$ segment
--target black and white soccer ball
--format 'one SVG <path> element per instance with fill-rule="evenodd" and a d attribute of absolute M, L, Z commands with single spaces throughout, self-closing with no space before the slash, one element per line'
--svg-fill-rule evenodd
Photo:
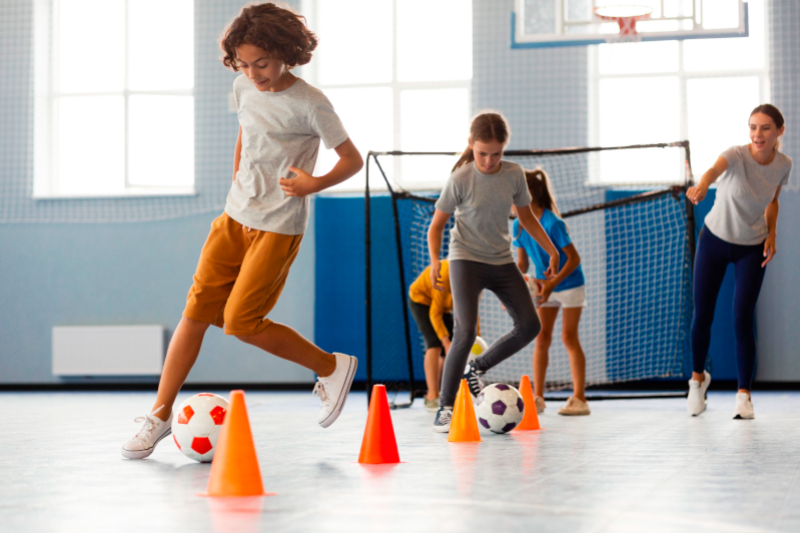
<path fill-rule="evenodd" d="M 504 384 L 492 384 L 483 389 L 476 399 L 476 412 L 480 426 L 494 433 L 503 434 L 512 430 L 522 421 L 524 410 L 524 402 L 518 390 L 512 386 Z"/>

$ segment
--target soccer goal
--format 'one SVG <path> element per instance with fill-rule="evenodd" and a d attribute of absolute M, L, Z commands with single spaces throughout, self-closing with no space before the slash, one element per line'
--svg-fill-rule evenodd
<path fill-rule="evenodd" d="M 586 356 L 586 386 L 605 385 L 651 378 L 682 375 L 691 317 L 691 275 L 695 244 L 694 208 L 684 195 L 692 180 L 689 142 L 682 142 L 616 147 L 505 151 L 504 158 L 520 163 L 526 169 L 541 168 L 548 173 L 558 206 L 581 257 L 586 281 L 588 307 L 582 315 L 579 333 Z M 446 175 L 458 154 L 443 152 L 391 152 L 369 152 L 366 168 L 365 213 L 367 391 L 376 383 L 385 384 L 397 407 L 411 405 L 415 396 L 425 391 L 423 363 L 424 343 L 409 312 L 407 301 L 409 286 L 429 264 L 427 236 L 439 191 L 425 192 L 424 180 L 431 175 Z M 479 303 L 481 336 L 490 344 L 512 327 L 512 321 L 494 294 L 486 290 Z M 571 381 L 568 356 L 560 340 L 561 313 L 553 333 L 547 377 L 547 391 L 569 388 Z M 532 375 L 532 344 L 486 373 L 485 381 L 518 384 L 522 374 Z M 443 236 L 442 259 L 447 255 L 452 216 Z"/>

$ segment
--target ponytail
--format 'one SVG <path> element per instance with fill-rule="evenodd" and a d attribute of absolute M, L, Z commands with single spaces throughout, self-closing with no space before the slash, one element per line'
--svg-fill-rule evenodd
<path fill-rule="evenodd" d="M 510 135 L 510 128 L 504 116 L 497 112 L 491 111 L 487 111 L 479 114 L 474 117 L 471 123 L 469 141 L 470 145 L 476 141 L 487 142 L 495 141 L 507 145 Z M 474 162 L 474 151 L 469 145 L 464 151 L 452 170 L 453 172 L 463 165 Z"/>
<path fill-rule="evenodd" d="M 525 170 L 525 176 L 529 191 L 534 201 L 538 206 L 553 212 L 560 218 L 561 216 L 555 201 L 555 196 L 552 190 L 549 177 L 543 169 L 538 168 L 534 170 Z"/>
<path fill-rule="evenodd" d="M 474 161 L 474 153 L 472 148 L 469 145 L 462 153 L 459 159 L 454 166 L 451 172 L 453 172 L 463 165 L 471 163 Z"/>

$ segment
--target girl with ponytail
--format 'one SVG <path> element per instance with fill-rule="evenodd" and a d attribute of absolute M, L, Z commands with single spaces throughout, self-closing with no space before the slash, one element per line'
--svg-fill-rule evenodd
<path fill-rule="evenodd" d="M 534 278 L 528 278 L 528 284 L 538 308 L 539 317 L 542 323 L 542 331 L 535 341 L 533 360 L 534 393 L 537 412 L 542 413 L 545 409 L 544 392 L 545 378 L 549 357 L 549 349 L 559 308 L 563 308 L 562 321 L 562 339 L 568 352 L 573 382 L 573 393 L 564 407 L 557 412 L 562 415 L 590 415 L 590 410 L 585 397 L 585 357 L 578 336 L 579 323 L 583 309 L 586 305 L 585 278 L 580 264 L 581 259 L 569 235 L 568 228 L 560 216 L 547 174 L 542 170 L 525 171 L 528 189 L 533 200 L 530 205 L 531 210 L 559 251 L 560 259 L 560 270 L 555 277 L 547 280 L 545 274 L 548 257 L 545 251 L 521 226 L 518 219 L 513 224 L 514 245 L 518 247 L 517 265 L 523 274 L 527 273 L 531 260 L 535 268 Z"/>
<path fill-rule="evenodd" d="M 453 298 L 454 322 L 453 340 L 444 365 L 439 405 L 433 428 L 437 432 L 449 432 L 456 393 L 462 378 L 466 379 L 473 396 L 477 396 L 482 388 L 481 375 L 529 344 L 540 331 L 541 326 L 524 278 L 516 266 L 510 249 L 511 239 L 508 226 L 508 217 L 512 207 L 516 210 L 521 224 L 551 257 L 545 277 L 556 275 L 559 265 L 559 253 L 530 209 L 531 198 L 521 165 L 501 159 L 511 136 L 505 117 L 495 112 L 484 112 L 474 118 L 471 125 L 468 146 L 454 168 L 436 204 L 436 209 L 428 234 L 431 283 L 435 290 L 442 290 L 440 253 L 444 228 L 451 215 L 455 214 L 455 226 L 451 232 L 449 251 L 450 286 Z M 484 354 L 465 366 L 477 333 L 479 295 L 484 288 L 493 291 L 512 317 L 515 326 L 489 347 Z"/>

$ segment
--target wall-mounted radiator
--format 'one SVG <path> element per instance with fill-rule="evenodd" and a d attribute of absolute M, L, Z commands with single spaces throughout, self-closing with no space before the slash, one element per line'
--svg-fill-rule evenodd
<path fill-rule="evenodd" d="M 164 327 L 159 325 L 138 325 L 134 326 L 75 326 L 53 327 L 52 334 L 52 371 L 54 375 L 69 376 L 157 375 L 161 373 L 164 357 Z"/>

